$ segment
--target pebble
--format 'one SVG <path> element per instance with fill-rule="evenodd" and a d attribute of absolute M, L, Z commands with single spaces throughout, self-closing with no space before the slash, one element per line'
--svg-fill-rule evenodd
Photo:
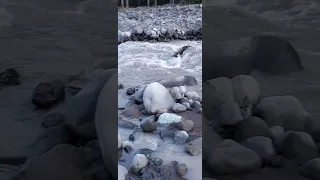
<path fill-rule="evenodd" d="M 185 165 L 187 164 L 180 164 L 176 166 L 176 172 L 179 176 L 183 176 L 186 175 L 186 174 L 188 170 L 187 166 Z"/>
<path fill-rule="evenodd" d="M 135 88 L 128 88 L 126 92 L 127 95 L 131 95 L 135 93 Z"/>
<path fill-rule="evenodd" d="M 130 141 L 135 141 L 135 138 L 132 133 L 131 135 L 130 133 L 129 138 Z"/>
<path fill-rule="evenodd" d="M 124 147 L 124 151 L 127 153 L 130 153 L 133 149 L 131 146 L 127 145 Z"/>

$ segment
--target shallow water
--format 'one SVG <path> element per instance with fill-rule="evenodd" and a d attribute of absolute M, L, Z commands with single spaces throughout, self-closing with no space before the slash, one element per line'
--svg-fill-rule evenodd
<path fill-rule="evenodd" d="M 139 132 L 135 133 L 136 140 L 132 142 L 127 139 L 132 132 L 132 130 L 127 130 L 119 127 L 118 132 L 123 141 L 127 141 L 126 143 L 132 147 L 134 152 L 128 155 L 124 152 L 122 154 L 123 158 L 127 161 L 118 163 L 122 165 L 129 169 L 130 169 L 131 165 L 131 160 L 133 155 L 135 151 L 146 148 L 154 151 L 153 156 L 162 159 L 164 165 L 170 164 L 170 162 L 175 161 L 179 162 L 179 164 L 186 164 L 188 168 L 188 172 L 184 177 L 188 179 L 188 180 L 192 180 L 201 179 L 202 175 L 202 154 L 195 156 L 190 155 L 185 152 L 184 145 L 180 145 L 174 144 L 173 140 L 169 138 L 161 139 L 157 133 L 145 133 Z M 139 123 L 138 119 L 135 123 Z"/>

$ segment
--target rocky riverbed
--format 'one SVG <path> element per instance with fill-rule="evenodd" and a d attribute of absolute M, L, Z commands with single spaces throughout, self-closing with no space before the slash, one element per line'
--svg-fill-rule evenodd
<path fill-rule="evenodd" d="M 202 98 L 196 92 L 187 90 L 188 86 L 185 85 L 168 88 L 157 82 L 153 82 L 142 86 L 134 87 L 124 87 L 120 84 L 118 93 L 119 125 L 118 133 L 119 133 L 118 141 L 119 153 L 119 167 L 124 171 L 119 171 L 119 178 L 130 177 L 134 179 L 155 179 L 159 178 L 166 179 L 200 179 L 202 176 L 202 137 Z"/>
<path fill-rule="evenodd" d="M 187 5 L 185 6 L 170 6 L 148 7 L 143 7 L 124 9 L 120 9 L 118 13 L 118 43 L 129 41 L 157 41 L 166 42 L 171 41 L 175 39 L 184 40 L 202 40 L 202 10 L 200 5 Z"/>

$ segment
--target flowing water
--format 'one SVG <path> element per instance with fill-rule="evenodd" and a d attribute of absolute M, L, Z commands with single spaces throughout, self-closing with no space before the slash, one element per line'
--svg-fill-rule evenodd
<path fill-rule="evenodd" d="M 197 80 L 199 85 L 194 87 L 187 87 L 188 90 L 194 90 L 200 94 L 201 94 L 202 73 L 202 41 L 174 41 L 172 42 L 161 42 L 157 43 L 141 42 L 129 42 L 123 43 L 118 46 L 118 64 L 119 82 L 127 86 L 135 86 L 164 79 L 186 75 L 194 76 Z M 173 57 L 173 54 L 180 48 L 187 45 L 192 46 L 184 52 L 182 56 Z"/>

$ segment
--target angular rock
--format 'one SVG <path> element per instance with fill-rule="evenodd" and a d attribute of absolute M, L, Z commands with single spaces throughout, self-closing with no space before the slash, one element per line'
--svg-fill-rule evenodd
<path fill-rule="evenodd" d="M 191 141 L 187 144 L 186 144 L 185 148 L 186 152 L 187 152 L 192 155 L 195 156 L 201 153 L 202 151 L 202 137 L 196 139 L 192 141 Z"/>
<path fill-rule="evenodd" d="M 141 121 L 141 125 L 140 125 L 143 130 L 143 131 L 148 132 L 152 132 L 156 130 L 157 128 L 157 126 L 155 120 L 155 116 L 153 115 L 154 116 L 150 116 L 145 118 Z"/>
<path fill-rule="evenodd" d="M 33 104 L 41 108 L 49 108 L 53 105 L 65 99 L 65 85 L 63 82 L 59 81 L 54 81 L 50 82 L 40 83 L 35 89 L 32 96 L 32 100 Z"/>
<path fill-rule="evenodd" d="M 182 121 L 182 117 L 178 115 L 170 113 L 164 113 L 160 115 L 156 123 L 160 125 L 168 125 L 172 123 L 178 123 Z"/>
<path fill-rule="evenodd" d="M 236 141 L 241 142 L 249 138 L 257 136 L 261 136 L 268 137 L 272 139 L 273 139 L 273 136 L 268 126 L 264 121 L 257 117 L 250 117 L 245 119 L 238 124 L 236 126 L 234 137 Z"/>
<path fill-rule="evenodd" d="M 139 105 L 135 104 L 133 104 L 130 106 L 125 108 L 124 113 L 123 111 L 123 115 L 127 118 L 132 119 L 139 118 L 141 114 L 140 112 L 140 108 Z"/>
<path fill-rule="evenodd" d="M 142 87 L 136 92 L 134 96 L 135 96 L 135 100 L 140 103 L 144 102 L 143 101 L 143 95 L 145 90 L 147 86 L 143 86 L 145 87 Z"/>
<path fill-rule="evenodd" d="M 240 144 L 232 140 L 228 139 L 226 139 L 214 150 L 211 153 L 207 160 L 208 168 L 209 169 L 213 172 L 221 174 L 238 173 L 256 169 L 260 168 L 260 167 L 262 163 L 260 158 L 258 154 L 252 150 L 247 148 Z"/>

